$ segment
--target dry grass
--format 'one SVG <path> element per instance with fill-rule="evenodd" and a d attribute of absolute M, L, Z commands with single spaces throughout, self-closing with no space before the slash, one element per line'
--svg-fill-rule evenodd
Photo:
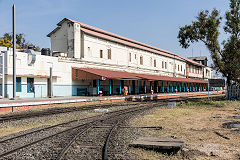
<path fill-rule="evenodd" d="M 231 121 L 235 121 L 237 120 L 232 118 L 237 111 L 240 112 L 240 102 L 224 101 L 215 101 L 217 102 L 209 101 L 203 101 L 195 103 L 186 103 L 173 109 L 159 109 L 155 110 L 153 114 L 147 115 L 139 119 L 135 119 L 132 123 L 132 125 L 143 126 L 162 126 L 164 130 L 158 131 L 148 130 L 144 130 L 143 135 L 149 136 L 164 137 L 173 137 L 179 139 L 185 140 L 185 146 L 183 150 L 187 152 L 192 151 L 192 150 L 197 151 L 192 153 L 184 158 L 197 159 L 236 159 L 240 154 L 240 135 L 239 137 L 240 131 L 234 131 L 230 129 L 226 129 L 222 128 L 222 124 L 227 120 Z M 131 152 L 135 153 L 139 155 L 144 159 L 183 159 L 184 157 L 180 153 L 174 156 L 168 156 L 153 152 L 146 151 L 137 149 L 131 149 Z M 227 140 L 217 135 L 215 132 L 216 131 L 230 138 L 230 140 Z M 216 156 L 209 156 L 214 155 Z"/>

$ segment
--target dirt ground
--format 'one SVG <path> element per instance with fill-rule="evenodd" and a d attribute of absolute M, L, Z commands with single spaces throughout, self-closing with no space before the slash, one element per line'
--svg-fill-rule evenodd
<path fill-rule="evenodd" d="M 238 119 L 240 115 L 240 101 L 226 101 L 222 100 L 218 101 L 204 101 L 196 102 L 186 102 L 178 104 L 175 108 L 156 109 L 150 114 L 133 120 L 131 126 L 162 126 L 163 130 L 157 130 L 143 129 L 141 132 L 141 136 L 145 136 L 173 138 L 184 140 L 185 144 L 183 148 L 176 155 L 169 155 L 153 151 L 135 148 L 129 148 L 130 152 L 139 156 L 139 159 L 162 159 L 166 160 L 185 159 L 213 159 L 240 160 L 240 129 L 232 128 L 224 123 L 236 122 L 240 125 L 240 119 Z"/>

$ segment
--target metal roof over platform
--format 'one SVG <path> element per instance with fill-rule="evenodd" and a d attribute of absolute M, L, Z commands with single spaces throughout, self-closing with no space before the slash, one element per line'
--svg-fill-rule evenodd
<path fill-rule="evenodd" d="M 156 75 L 142 74 L 126 72 L 117 71 L 100 69 L 90 68 L 81 68 L 73 67 L 72 70 L 72 79 L 75 80 L 92 80 L 103 79 L 101 80 L 108 79 L 127 80 L 139 80 L 158 81 L 163 81 L 176 82 L 195 83 L 201 83 L 205 84 L 208 83 L 208 82 L 204 80 L 194 79 L 184 78 L 176 77 L 160 76 Z"/>

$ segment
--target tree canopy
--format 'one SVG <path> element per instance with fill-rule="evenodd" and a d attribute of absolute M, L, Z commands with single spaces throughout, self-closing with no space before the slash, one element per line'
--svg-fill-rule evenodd
<path fill-rule="evenodd" d="M 229 85 L 231 81 L 237 82 L 240 77 L 240 0 L 230 0 L 230 10 L 225 13 L 226 21 L 223 28 L 225 33 L 227 34 L 228 38 L 221 43 L 219 43 L 219 36 L 220 34 L 219 29 L 223 18 L 220 16 L 220 12 L 215 8 L 211 13 L 207 10 L 200 12 L 196 18 L 196 21 L 193 21 L 191 25 L 186 25 L 180 28 L 178 36 L 179 41 L 180 45 L 184 48 L 188 48 L 191 43 L 202 41 L 207 47 L 211 54 L 212 59 L 214 64 L 214 68 L 218 71 L 222 73 L 223 76 L 227 78 L 227 82 Z"/>
<path fill-rule="evenodd" d="M 30 46 L 33 46 L 33 49 L 37 51 L 40 51 L 40 48 L 36 45 L 31 44 L 33 43 L 26 42 L 25 35 L 22 33 L 18 33 L 20 34 L 16 34 L 16 48 L 21 49 L 27 49 L 29 45 Z M 0 46 L 11 47 L 12 47 L 13 43 L 12 45 L 12 34 L 10 33 L 6 33 L 2 36 L 4 37 L 0 37 Z"/>

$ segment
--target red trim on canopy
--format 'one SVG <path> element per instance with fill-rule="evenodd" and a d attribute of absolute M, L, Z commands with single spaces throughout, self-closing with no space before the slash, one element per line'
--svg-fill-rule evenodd
<path fill-rule="evenodd" d="M 173 77 L 163 76 L 144 74 L 132 73 L 128 72 L 116 71 L 100 69 L 88 68 L 81 68 L 73 67 L 73 80 L 77 80 L 96 79 L 100 79 L 105 78 L 109 79 L 134 80 L 140 80 L 159 81 L 163 81 L 178 82 L 197 83 L 207 83 L 207 81 L 203 80 L 193 79 L 185 78 Z M 75 72 L 78 71 L 78 73 L 77 74 Z M 77 78 L 76 79 L 76 74 L 77 76 Z"/>

